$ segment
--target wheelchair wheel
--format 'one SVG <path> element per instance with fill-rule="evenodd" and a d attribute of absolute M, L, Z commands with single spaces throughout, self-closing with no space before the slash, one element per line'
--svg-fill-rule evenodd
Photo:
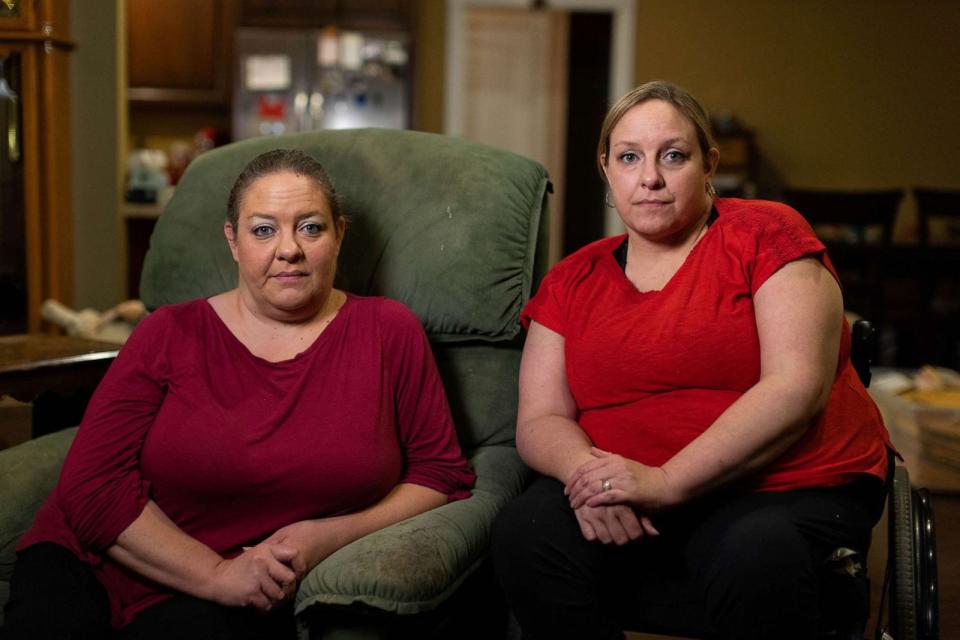
<path fill-rule="evenodd" d="M 914 489 L 912 493 L 913 519 L 913 531 L 915 562 L 917 629 L 917 638 L 921 640 L 936 640 L 939 636 L 938 579 L 934 523 L 932 502 L 928 491 L 924 489 Z"/>
<path fill-rule="evenodd" d="M 917 612 L 916 591 L 917 577 L 915 573 L 917 554 L 915 550 L 913 497 L 908 474 L 904 467 L 896 466 L 892 480 L 888 519 L 890 545 L 888 564 L 893 570 L 890 589 L 890 620 L 894 640 L 920 640 L 917 631 Z"/>

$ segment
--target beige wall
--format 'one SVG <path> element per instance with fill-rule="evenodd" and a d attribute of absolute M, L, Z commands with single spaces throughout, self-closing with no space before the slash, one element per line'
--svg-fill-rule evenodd
<path fill-rule="evenodd" d="M 81 308 L 107 309 L 124 299 L 125 269 L 123 265 L 122 233 L 118 212 L 120 188 L 119 151 L 122 147 L 122 133 L 127 125 L 120 95 L 121 60 L 118 55 L 121 0 L 97 3 L 97 10 L 93 11 L 79 0 L 71 2 L 71 34 L 76 47 L 70 58 L 72 177 L 74 232 L 74 307 Z"/>
<path fill-rule="evenodd" d="M 635 79 L 637 83 L 656 78 L 673 80 L 691 90 L 710 111 L 728 110 L 755 132 L 760 154 L 785 182 L 798 187 L 869 189 L 921 185 L 960 188 L 960 3 L 953 0 L 802 0 L 637 0 Z M 422 0 L 418 29 L 417 96 L 419 116 L 416 128 L 442 132 L 444 1 Z M 898 232 L 902 237 L 912 234 L 913 203 L 906 199 Z"/>
<path fill-rule="evenodd" d="M 960 4 L 951 0 L 850 0 L 839 2 L 828 0 L 728 0 L 722 3 L 704 0 L 638 1 L 636 75 L 638 82 L 656 78 L 668 78 L 689 88 L 710 110 L 729 109 L 756 132 L 760 150 L 787 180 L 797 186 L 868 188 L 909 186 L 916 184 L 960 187 L 960 119 Z"/>
<path fill-rule="evenodd" d="M 417 4 L 414 61 L 414 97 L 413 128 L 417 130 L 438 133 L 443 133 L 445 55 L 446 7 L 446 0 L 419 0 Z"/>

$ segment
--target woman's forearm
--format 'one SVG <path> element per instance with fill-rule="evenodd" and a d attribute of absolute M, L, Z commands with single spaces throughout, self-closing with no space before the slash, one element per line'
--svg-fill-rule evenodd
<path fill-rule="evenodd" d="M 626 502 L 646 513 L 677 506 L 767 466 L 784 453 L 802 437 L 823 405 L 826 394 L 818 393 L 816 381 L 798 376 L 766 376 L 725 411 L 712 425 L 660 467 L 652 467 L 600 449 L 594 450 L 595 459 L 582 465 L 566 483 L 573 508 L 585 504 L 592 507 Z M 609 481 L 609 491 L 602 489 L 603 480 Z"/>
<path fill-rule="evenodd" d="M 299 550 L 279 543 L 262 543 L 246 550 L 235 558 L 225 559 L 212 549 L 179 529 L 154 502 L 149 502 L 141 514 L 117 539 L 107 552 L 110 558 L 122 565 L 158 583 L 181 592 L 228 606 L 242 607 L 251 606 L 265 611 L 294 594 L 298 579 L 305 574 L 304 560 Z"/>
<path fill-rule="evenodd" d="M 761 375 L 757 383 L 726 410 L 710 427 L 663 466 L 669 492 L 668 501 L 674 503 L 694 497 L 768 465 L 800 439 L 827 403 L 836 373 L 843 320 L 842 299 L 837 282 L 817 259 L 803 259 L 784 266 L 761 286 L 754 299 L 761 358 Z"/>
<path fill-rule="evenodd" d="M 762 379 L 732 405 L 705 431 L 662 466 L 669 495 L 665 497 L 665 504 L 679 504 L 766 467 L 799 440 L 811 425 L 824 402 L 830 386 L 814 380 L 807 382 L 785 374 Z"/>
<path fill-rule="evenodd" d="M 209 547 L 185 533 L 163 513 L 153 501 L 147 503 L 141 515 L 117 537 L 116 543 L 107 549 L 108 556 L 122 565 L 154 581 L 182 592 L 211 600 L 211 582 L 216 568 L 223 558 Z"/>
<path fill-rule="evenodd" d="M 582 464 L 593 458 L 590 452 L 592 442 L 577 422 L 578 410 L 569 388 L 566 376 L 564 336 L 534 321 L 530 325 L 523 352 L 520 369 L 518 416 L 516 439 L 517 449 L 524 461 L 534 470 L 564 482 Z"/>
<path fill-rule="evenodd" d="M 333 531 L 339 548 L 363 536 L 447 503 L 447 496 L 439 491 L 421 485 L 402 483 L 396 486 L 382 499 L 370 507 L 355 513 L 325 519 Z"/>
<path fill-rule="evenodd" d="M 401 483 L 394 487 L 385 497 L 375 504 L 355 513 L 294 523 L 282 528 L 268 538 L 266 542 L 288 545 L 299 549 L 304 557 L 308 571 L 332 553 L 363 536 L 447 503 L 447 497 L 443 493 L 420 485 Z"/>
<path fill-rule="evenodd" d="M 580 465 L 592 459 L 591 450 L 592 442 L 576 421 L 562 416 L 542 416 L 522 422 L 517 427 L 516 443 L 518 451 L 527 465 L 539 472 L 565 482 Z"/>

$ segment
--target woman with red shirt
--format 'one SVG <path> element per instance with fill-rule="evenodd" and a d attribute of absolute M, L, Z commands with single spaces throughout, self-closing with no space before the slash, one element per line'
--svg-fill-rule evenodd
<path fill-rule="evenodd" d="M 811 638 L 819 626 L 817 568 L 835 547 L 867 548 L 871 528 L 882 512 L 890 444 L 880 417 L 849 361 L 850 337 L 836 274 L 820 242 L 800 214 L 779 203 L 718 198 L 710 182 L 719 161 L 702 107 L 687 92 L 667 82 L 651 82 L 627 94 L 609 111 L 601 132 L 597 162 L 627 233 L 588 245 L 554 266 L 522 315 L 529 328 L 521 366 L 517 445 L 523 459 L 543 476 L 501 514 L 494 531 L 493 554 L 498 575 L 525 635 L 536 638 L 611 638 L 635 624 L 731 638 Z"/>

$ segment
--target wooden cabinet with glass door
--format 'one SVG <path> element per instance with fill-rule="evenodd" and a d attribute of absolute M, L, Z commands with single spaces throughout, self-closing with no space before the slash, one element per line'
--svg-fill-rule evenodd
<path fill-rule="evenodd" d="M 0 334 L 35 332 L 41 330 L 40 305 L 45 298 L 55 298 L 68 305 L 72 303 L 72 227 L 70 199 L 69 95 L 68 58 L 72 45 L 69 40 L 69 0 L 0 0 L 0 132 L 0 237 Z"/>
<path fill-rule="evenodd" d="M 0 30 L 14 30 L 19 31 L 31 29 L 35 25 L 36 13 L 34 10 L 35 2 L 32 0 L 0 0 Z"/>

